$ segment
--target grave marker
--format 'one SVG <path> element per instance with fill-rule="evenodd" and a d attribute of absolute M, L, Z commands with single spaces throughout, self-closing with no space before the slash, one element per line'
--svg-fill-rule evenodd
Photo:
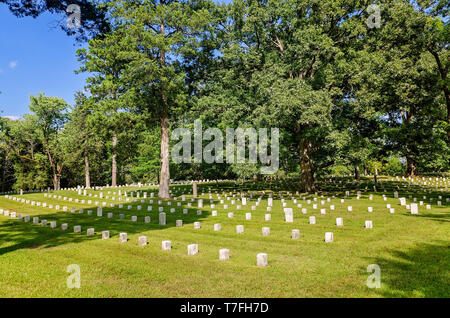
<path fill-rule="evenodd" d="M 325 241 L 326 243 L 333 242 L 333 232 L 326 232 L 325 235 Z"/>
<path fill-rule="evenodd" d="M 196 255 L 198 252 L 198 244 L 192 244 L 188 245 L 188 255 Z"/>
<path fill-rule="evenodd" d="M 220 249 L 219 252 L 219 260 L 228 260 L 230 257 L 230 250 L 228 249 Z"/>
<path fill-rule="evenodd" d="M 167 251 L 171 250 L 171 241 L 167 240 L 163 241 L 162 242 L 162 249 L 163 251 Z"/>
<path fill-rule="evenodd" d="M 263 267 L 268 265 L 268 255 L 265 253 L 261 253 L 257 254 L 257 266 L 259 266 Z"/>
<path fill-rule="evenodd" d="M 119 241 L 120 243 L 124 243 L 127 242 L 128 238 L 127 240 L 127 233 L 120 233 L 119 236 Z"/>

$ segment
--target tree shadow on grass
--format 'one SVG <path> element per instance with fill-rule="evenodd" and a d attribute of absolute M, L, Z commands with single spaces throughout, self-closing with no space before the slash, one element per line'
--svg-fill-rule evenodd
<path fill-rule="evenodd" d="M 103 216 L 99 217 L 96 214 L 96 207 L 89 208 L 85 208 L 84 213 L 74 212 L 59 212 L 50 214 L 32 215 L 29 223 L 14 218 L 0 224 L 0 241 L 12 243 L 4 247 L 0 247 L 0 256 L 7 253 L 20 249 L 29 248 L 49 248 L 70 243 L 79 243 L 84 241 L 101 239 L 101 231 L 110 231 L 110 239 L 117 239 L 120 233 L 124 232 L 130 235 L 145 232 L 156 230 L 161 230 L 176 226 L 176 220 L 183 219 L 183 226 L 205 219 L 211 212 L 193 207 L 187 207 L 189 214 L 182 214 L 183 206 L 176 208 L 176 212 L 172 213 L 168 212 L 165 206 L 166 220 L 166 225 L 159 225 L 159 211 L 132 211 L 123 209 L 111 208 L 103 208 Z M 31 219 L 36 216 L 40 217 L 38 221 L 47 220 L 47 225 L 33 224 Z M 92 236 L 87 236 L 87 228 L 94 228 L 96 234 Z M 74 233 L 74 226 L 81 225 L 81 233 Z M 50 228 L 50 221 L 57 221 L 57 228 Z M 64 231 L 60 228 L 63 223 L 68 223 L 68 229 Z M 150 216 L 151 222 L 146 224 L 144 221 L 144 216 Z M 138 222 L 131 221 L 131 216 L 138 216 Z M 113 212 L 113 218 L 108 218 L 107 213 Z M 87 215 L 87 211 L 91 209 L 93 215 Z M 198 215 L 195 210 L 201 210 L 202 214 Z M 124 215 L 124 219 L 119 218 L 120 213 Z"/>
<path fill-rule="evenodd" d="M 404 213 L 405 216 L 414 217 L 424 218 L 435 221 L 440 222 L 450 222 L 450 213 L 436 213 L 412 214 L 408 212 L 409 213 Z"/>
<path fill-rule="evenodd" d="M 422 243 L 406 251 L 390 250 L 391 257 L 378 257 L 373 262 L 380 266 L 381 274 L 381 289 L 375 290 L 385 297 L 420 297 L 433 298 L 450 297 L 450 243 L 447 241 L 438 241 L 433 243 Z"/>

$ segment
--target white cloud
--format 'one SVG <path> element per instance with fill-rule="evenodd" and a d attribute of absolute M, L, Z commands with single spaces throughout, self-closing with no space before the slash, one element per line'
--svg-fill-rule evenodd
<path fill-rule="evenodd" d="M 9 67 L 13 69 L 18 65 L 18 61 L 16 59 L 15 61 L 11 61 L 9 64 Z"/>
<path fill-rule="evenodd" d="M 16 116 L 4 116 L 2 117 L 7 118 L 13 121 L 16 121 L 20 119 L 20 117 Z"/>

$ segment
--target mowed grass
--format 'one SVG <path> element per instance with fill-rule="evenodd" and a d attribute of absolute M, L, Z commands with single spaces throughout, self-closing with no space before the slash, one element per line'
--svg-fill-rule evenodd
<path fill-rule="evenodd" d="M 52 221 L 57 221 L 57 228 L 53 229 L 0 215 L 0 297 L 450 297 L 450 206 L 444 199 L 449 195 L 434 188 L 413 188 L 409 190 L 398 183 L 384 181 L 387 192 L 363 192 L 360 199 L 356 200 L 356 189 L 351 190 L 351 194 L 342 205 L 339 200 L 344 197 L 345 186 L 321 185 L 329 190 L 314 195 L 291 192 L 298 201 L 295 205 L 285 191 L 274 192 L 274 205 L 271 212 L 266 212 L 268 191 L 255 211 L 250 210 L 262 192 L 255 188 L 253 198 L 238 211 L 226 198 L 234 187 L 236 194 L 250 185 L 213 184 L 199 184 L 199 196 L 205 200 L 201 215 L 197 215 L 197 203 L 193 202 L 188 214 L 181 213 L 193 196 L 189 195 L 179 208 L 174 201 L 169 207 L 164 199 L 163 206 L 167 216 L 167 226 L 158 225 L 158 198 L 149 204 L 150 196 L 143 203 L 118 201 L 110 199 L 118 189 L 103 189 L 104 199 L 80 196 L 74 191 L 57 191 L 52 194 L 87 200 L 114 203 L 116 208 L 103 207 L 103 217 L 96 217 L 96 206 L 43 197 L 44 193 L 32 193 L 17 197 L 60 205 L 61 210 L 39 207 L 0 197 L 0 208 Z M 392 194 L 399 184 L 399 197 L 407 197 L 407 204 L 414 202 L 407 196 L 412 195 L 425 204 L 419 208 L 419 215 L 411 215 Z M 81 288 L 69 289 L 66 282 L 70 274 L 66 271 L 69 264 L 78 264 L 81 270 Z M 381 288 L 367 288 L 366 281 L 370 274 L 366 268 L 371 264 L 379 265 L 381 272 Z M 294 223 L 285 223 L 282 203 L 277 193 L 282 194 L 288 207 L 294 207 Z M 268 253 L 269 267 L 256 267 L 257 253 Z M 222 247 L 230 249 L 231 258 L 226 261 L 219 261 L 219 251 Z M 181 201 L 181 192 L 191 190 L 190 186 L 173 185 L 172 189 Z M 187 244 L 199 244 L 199 254 L 187 256 Z M 172 240 L 172 251 L 161 251 L 162 240 Z M 147 236 L 149 243 L 146 247 L 138 247 L 138 238 L 141 234 Z M 334 232 L 334 243 L 324 243 L 325 232 Z M 291 229 L 300 229 L 300 240 L 291 240 Z M 128 232 L 128 243 L 119 243 L 120 232 Z M 226 211 L 214 192 L 227 194 L 221 197 L 229 207 Z M 112 238 L 102 241 L 100 233 L 109 229 Z M 373 229 L 364 229 L 365 220 L 373 220 Z M 270 236 L 262 237 L 262 227 L 270 227 Z M 336 227 L 336 217 L 343 217 L 344 227 Z M 208 186 L 212 192 L 215 208 L 210 207 Z M 244 234 L 236 234 L 236 225 L 244 225 Z M 144 190 L 156 192 L 156 188 L 135 188 L 121 190 Z M 215 223 L 223 225 L 220 233 L 212 230 Z M 88 228 L 95 228 L 95 236 L 85 235 Z M 308 224 L 311 215 L 316 216 L 317 225 Z M 74 225 L 81 225 L 82 233 L 73 233 Z M 174 227 L 177 219 L 183 219 L 183 227 Z M 201 221 L 201 229 L 193 229 L 194 221 Z M 61 223 L 69 223 L 68 231 L 61 231 Z M 385 204 L 391 204 L 396 213 L 390 214 Z M 263 220 L 266 213 L 272 213 L 272 221 Z M 252 220 L 245 220 L 245 212 L 252 212 Z M 151 224 L 144 223 L 144 216 L 151 216 Z M 302 215 L 298 203 L 309 211 Z M 131 215 L 138 215 L 138 222 L 131 222 Z M 442 198 L 442 206 L 436 206 L 439 194 Z M 89 194 L 98 195 L 100 191 L 88 190 Z M 62 206 L 69 206 L 69 212 L 62 212 Z M 211 210 L 218 210 L 218 216 L 211 216 Z M 112 219 L 107 218 L 108 211 L 115 213 Z M 375 208 L 373 214 L 367 211 L 368 206 Z M 234 218 L 228 218 L 227 212 L 234 212 Z M 326 208 L 326 215 L 321 215 L 320 208 Z M 337 196 L 327 203 L 325 197 Z M 354 208 L 352 212 L 346 211 L 349 204 Z M 148 204 L 153 206 L 153 211 L 147 212 Z M 75 207 L 78 211 L 71 214 L 70 207 Z M 426 204 L 431 204 L 431 210 L 424 209 Z M 176 213 L 169 213 L 170 208 L 176 208 Z M 119 219 L 119 213 L 126 215 L 124 219 Z M 78 213 L 79 208 L 84 208 L 84 214 Z M 137 211 L 137 205 L 142 205 L 142 211 Z M 87 210 L 93 210 L 92 215 L 87 215 Z M 382 194 L 387 196 L 387 201 L 383 201 Z M 335 211 L 329 209 L 333 203 Z"/>

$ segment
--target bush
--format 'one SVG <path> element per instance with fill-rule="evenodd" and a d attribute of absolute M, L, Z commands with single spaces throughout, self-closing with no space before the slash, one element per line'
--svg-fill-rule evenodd
<path fill-rule="evenodd" d="M 383 170 L 383 166 L 381 162 L 379 161 L 374 160 L 370 160 L 367 164 L 369 174 L 374 175 L 375 173 L 375 169 L 378 169 L 378 174 L 382 174 Z"/>
<path fill-rule="evenodd" d="M 400 158 L 396 157 L 391 157 L 387 160 L 389 161 L 384 165 L 383 170 L 384 173 L 388 175 L 393 176 L 403 175 L 404 173 L 404 169 L 401 162 Z"/>
<path fill-rule="evenodd" d="M 353 170 L 346 166 L 342 165 L 336 165 L 331 168 L 331 174 L 336 176 L 351 175 L 353 172 Z"/>

